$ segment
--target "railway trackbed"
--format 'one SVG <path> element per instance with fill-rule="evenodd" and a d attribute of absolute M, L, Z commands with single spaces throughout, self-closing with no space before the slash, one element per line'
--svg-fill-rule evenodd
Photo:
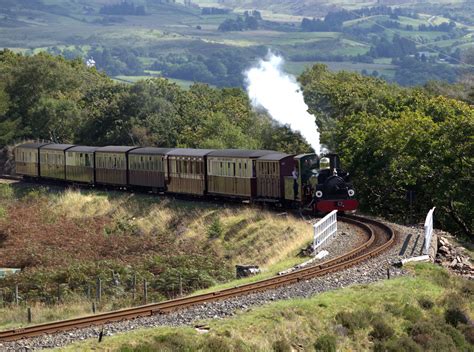
<path fill-rule="evenodd" d="M 283 275 L 235 287 L 198 295 L 191 296 L 125 309 L 72 319 L 8 330 L 0 332 L 0 341 L 13 341 L 48 334 L 52 334 L 82 328 L 155 315 L 168 313 L 188 307 L 221 300 L 225 300 L 230 298 L 273 289 L 282 286 L 289 285 L 348 268 L 380 254 L 388 249 L 395 241 L 395 233 L 391 227 L 377 221 L 356 216 L 346 216 L 339 216 L 339 220 L 361 228 L 367 235 L 367 241 L 358 247 L 345 254 L 322 263 Z"/>

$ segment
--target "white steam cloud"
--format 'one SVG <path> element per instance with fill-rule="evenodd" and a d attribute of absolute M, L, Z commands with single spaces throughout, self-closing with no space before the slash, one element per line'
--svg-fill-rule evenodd
<path fill-rule="evenodd" d="M 307 141 L 314 149 L 318 155 L 321 148 L 319 140 L 319 133 L 316 125 L 314 116 L 308 113 L 308 108 L 305 102 L 299 85 L 294 76 L 285 73 L 282 69 L 283 61 L 282 57 L 277 56 L 270 52 L 265 59 L 261 59 L 256 67 L 254 67 L 245 72 L 248 94 L 254 107 L 264 107 L 275 120 L 283 124 L 288 124 L 292 129 L 300 132 Z"/>

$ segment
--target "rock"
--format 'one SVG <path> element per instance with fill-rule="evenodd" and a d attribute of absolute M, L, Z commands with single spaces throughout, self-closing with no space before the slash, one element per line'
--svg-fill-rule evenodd
<path fill-rule="evenodd" d="M 458 263 L 457 259 L 454 259 L 454 261 L 453 259 L 449 265 L 449 267 L 453 267 Z"/>
<path fill-rule="evenodd" d="M 438 250 L 439 253 L 449 254 L 450 253 L 450 249 L 447 246 L 443 245 L 439 247 Z"/>

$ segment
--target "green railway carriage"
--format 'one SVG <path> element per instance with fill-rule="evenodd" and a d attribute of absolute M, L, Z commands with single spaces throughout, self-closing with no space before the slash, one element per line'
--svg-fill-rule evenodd
<path fill-rule="evenodd" d="M 166 154 L 174 149 L 172 148 L 164 148 L 147 147 L 143 148 L 138 148 L 130 151 L 128 157 L 129 185 L 136 186 L 146 187 L 158 190 L 164 190 L 166 187 L 166 183 L 168 179 L 167 172 L 168 168 L 167 165 Z"/>
<path fill-rule="evenodd" d="M 40 164 L 40 177 L 61 180 L 66 180 L 66 151 L 75 146 L 71 144 L 48 144 L 39 148 Z"/>
<path fill-rule="evenodd" d="M 85 183 L 89 183 L 91 184 L 95 183 L 94 160 L 94 153 L 99 147 L 81 146 L 77 146 L 72 148 L 71 148 L 66 151 L 66 179 L 69 181 Z"/>
<path fill-rule="evenodd" d="M 40 173 L 39 153 L 39 149 L 50 143 L 25 143 L 18 146 L 14 148 L 15 166 L 15 171 L 17 175 L 20 175 L 34 177 L 39 177 Z"/>
<path fill-rule="evenodd" d="M 294 197 L 294 193 L 293 189 L 285 191 L 285 177 L 292 179 L 292 172 L 295 166 L 294 155 L 291 155 L 283 153 L 271 153 L 273 154 L 268 154 L 257 159 L 256 164 L 257 190 L 257 197 L 265 199 L 283 199 L 286 197 L 293 199 Z"/>
<path fill-rule="evenodd" d="M 102 184 L 106 184 L 118 186 L 128 186 L 128 172 L 127 168 L 128 164 L 128 153 L 134 149 L 139 147 L 119 146 L 107 146 L 99 148 L 95 151 L 95 162 L 96 182 Z"/>
<path fill-rule="evenodd" d="M 208 180 L 207 178 L 208 192 L 211 194 L 216 194 L 236 197 L 251 198 L 255 196 L 257 188 L 256 173 L 256 159 L 263 156 L 271 153 L 275 153 L 274 151 L 258 150 L 250 150 L 228 149 L 226 150 L 220 150 L 209 153 L 207 160 Z"/>
<path fill-rule="evenodd" d="M 167 153 L 166 157 L 168 170 L 168 178 L 167 191 L 174 193 L 179 193 L 197 195 L 203 195 L 207 193 L 207 183 L 206 176 L 207 172 L 206 167 L 206 158 L 209 153 L 213 151 L 209 149 L 184 149 L 174 149 Z"/>

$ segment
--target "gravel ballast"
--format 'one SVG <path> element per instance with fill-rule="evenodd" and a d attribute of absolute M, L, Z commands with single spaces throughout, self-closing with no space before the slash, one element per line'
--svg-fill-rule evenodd
<path fill-rule="evenodd" d="M 393 266 L 402 259 L 419 255 L 423 244 L 423 230 L 418 227 L 409 227 L 388 223 L 396 232 L 397 238 L 395 243 L 388 251 L 357 266 L 346 269 L 342 271 L 292 285 L 218 302 L 214 302 L 192 307 L 173 313 L 108 324 L 103 326 L 86 328 L 12 342 L 0 343 L 0 351 L 26 351 L 47 348 L 61 347 L 71 343 L 91 338 L 97 338 L 103 327 L 104 336 L 110 336 L 120 333 L 146 327 L 171 326 L 191 325 L 203 319 L 222 319 L 233 315 L 238 311 L 246 310 L 253 306 L 263 305 L 276 300 L 299 298 L 307 298 L 319 293 L 345 287 L 356 284 L 365 284 L 387 279 L 387 268 L 390 268 L 390 277 L 395 277 L 408 274 L 404 269 Z M 364 240 L 360 233 L 355 233 L 354 227 L 340 223 L 338 236 L 325 248 L 330 254 L 323 261 L 342 254 L 361 244 Z"/>

